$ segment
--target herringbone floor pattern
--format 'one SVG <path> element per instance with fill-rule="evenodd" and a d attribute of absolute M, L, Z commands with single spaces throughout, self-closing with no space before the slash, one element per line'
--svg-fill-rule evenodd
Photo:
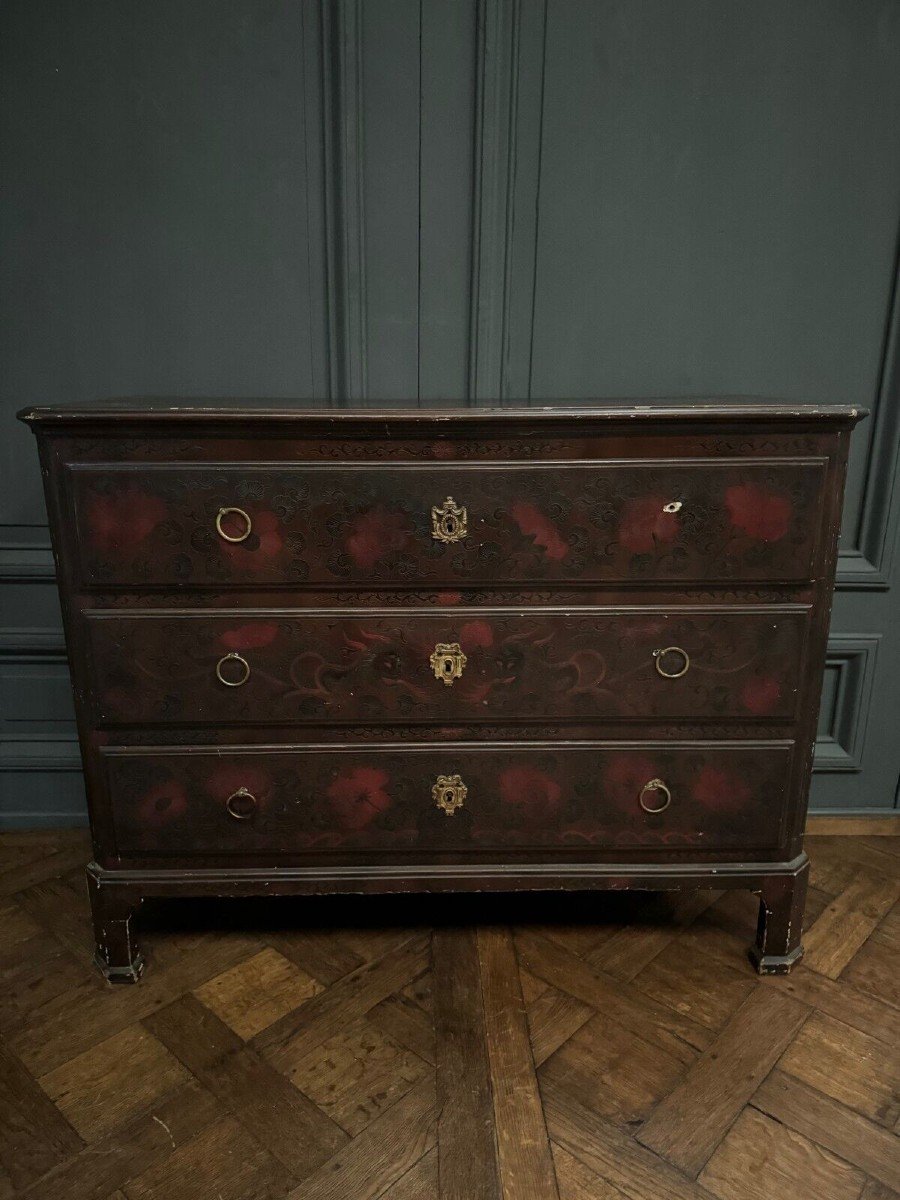
<path fill-rule="evenodd" d="M 755 899 L 744 893 L 606 897 L 385 899 L 380 901 L 200 904 L 161 907 L 144 938 L 149 970 L 141 986 L 109 989 L 93 971 L 83 880 L 86 840 L 80 835 L 21 835 L 0 838 L 0 1195 L 55 1200 L 256 1200 L 289 1196 L 298 1200 L 667 1200 L 885 1200 L 900 1194 L 897 1071 L 900 838 L 814 838 L 806 962 L 788 979 L 758 980 L 743 956 L 755 924 Z"/>

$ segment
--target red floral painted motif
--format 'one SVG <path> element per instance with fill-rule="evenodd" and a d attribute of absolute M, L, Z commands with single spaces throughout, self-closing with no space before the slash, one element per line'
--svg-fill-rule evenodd
<path fill-rule="evenodd" d="M 178 818 L 188 808 L 188 796 L 185 787 L 175 780 L 169 780 L 154 787 L 141 798 L 138 804 L 138 819 L 141 825 L 148 827 L 159 828 Z"/>
<path fill-rule="evenodd" d="M 784 537 L 788 530 L 792 508 L 790 501 L 786 497 L 771 492 L 756 484 L 744 484 L 730 487 L 726 490 L 725 499 L 731 523 L 751 538 L 767 542 L 775 542 Z"/>
<path fill-rule="evenodd" d="M 490 648 L 494 642 L 494 636 L 493 631 L 489 623 L 483 620 L 474 620 L 464 624 L 460 631 L 460 644 L 464 653 L 473 648 Z"/>
<path fill-rule="evenodd" d="M 398 552 L 406 545 L 409 535 L 403 514 L 389 511 L 379 506 L 369 511 L 359 514 L 354 520 L 345 543 L 348 552 L 356 565 L 364 569 L 371 569 L 385 556 Z"/>
<path fill-rule="evenodd" d="M 278 627 L 275 623 L 267 622 L 255 622 L 222 632 L 219 639 L 222 646 L 231 651 L 241 651 L 261 648 L 271 644 L 278 635 Z"/>
<path fill-rule="evenodd" d="M 356 831 L 364 829 L 393 803 L 386 789 L 389 779 L 387 772 L 378 768 L 366 767 L 357 767 L 339 774 L 328 787 L 327 792 L 332 809 L 343 828 Z"/>
<path fill-rule="evenodd" d="M 606 766 L 604 773 L 604 789 L 606 796 L 622 809 L 640 812 L 639 799 L 641 789 L 658 774 L 656 766 L 648 756 L 637 754 L 631 755 L 621 754 L 611 759 Z"/>
<path fill-rule="evenodd" d="M 745 682 L 740 695 L 742 705 L 751 714 L 757 716 L 766 716 L 774 711 L 781 697 L 781 686 L 778 680 L 772 676 L 756 676 Z"/>
<path fill-rule="evenodd" d="M 702 769 L 693 782 L 691 793 L 695 801 L 705 808 L 715 810 L 737 810 L 749 802 L 752 794 L 749 785 L 742 779 L 728 772 L 708 765 Z"/>
<path fill-rule="evenodd" d="M 222 764 L 207 779 L 204 786 L 213 799 L 224 804 L 231 795 L 243 788 L 250 792 L 261 807 L 265 804 L 271 785 L 271 778 L 267 771 L 251 762 L 245 763 L 234 762 Z"/>
<path fill-rule="evenodd" d="M 557 816 L 562 806 L 562 789 L 556 780 L 537 768 L 521 766 L 507 768 L 501 773 L 499 781 L 502 803 L 518 811 L 527 825 L 536 825 L 548 822 Z"/>
<path fill-rule="evenodd" d="M 547 558 L 558 561 L 567 557 L 570 548 L 560 534 L 555 524 L 534 505 L 523 501 L 517 501 L 511 505 L 510 512 L 522 534 L 533 539 L 535 544 L 543 550 Z"/>
<path fill-rule="evenodd" d="M 436 599 L 438 604 L 442 606 L 449 606 L 461 604 L 462 594 L 458 591 L 445 591 L 437 593 Z"/>
<path fill-rule="evenodd" d="M 271 560 L 279 555 L 284 545 L 284 537 L 281 524 L 276 514 L 268 510 L 250 511 L 252 526 L 250 535 L 245 541 L 238 543 L 222 541 L 222 548 L 231 560 L 232 566 L 242 571 L 264 571 Z"/>
<path fill-rule="evenodd" d="M 161 497 L 142 491 L 132 485 L 114 495 L 92 495 L 87 508 L 87 518 L 93 544 L 101 551 L 112 554 L 127 554 L 143 541 L 167 516 L 167 505 Z"/>
<path fill-rule="evenodd" d="M 622 508 L 616 537 L 620 545 L 631 554 L 644 554 L 653 552 L 659 544 L 672 542 L 678 535 L 680 522 L 677 514 L 664 512 L 664 506 L 669 502 L 666 497 L 653 495 L 627 500 Z"/>

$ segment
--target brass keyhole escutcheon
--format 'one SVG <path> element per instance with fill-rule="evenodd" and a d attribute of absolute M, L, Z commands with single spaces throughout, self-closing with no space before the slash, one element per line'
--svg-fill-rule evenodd
<path fill-rule="evenodd" d="M 440 506 L 433 506 L 431 510 L 432 522 L 432 534 L 433 538 L 445 543 L 452 543 L 460 541 L 467 536 L 467 509 L 463 506 L 458 506 L 449 495 Z"/>
<path fill-rule="evenodd" d="M 437 807 L 441 809 L 447 816 L 454 816 L 457 810 L 463 807 L 468 790 L 458 774 L 448 776 L 440 774 L 432 788 L 432 796 Z"/>
<path fill-rule="evenodd" d="M 438 643 L 430 657 L 430 663 L 436 679 L 442 680 L 445 685 L 451 686 L 454 680 L 460 677 L 467 662 L 467 657 L 461 648 L 459 643 L 444 644 Z"/>

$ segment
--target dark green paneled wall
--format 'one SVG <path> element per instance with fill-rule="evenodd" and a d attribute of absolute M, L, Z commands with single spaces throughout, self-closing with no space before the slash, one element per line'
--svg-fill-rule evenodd
<path fill-rule="evenodd" d="M 0 8 L 3 263 L 0 402 L 0 825 L 81 819 L 84 806 L 34 445 L 12 416 L 20 405 L 132 394 L 314 396 L 334 404 L 400 397 L 427 404 L 557 400 L 562 397 L 753 393 L 864 404 L 875 409 L 854 446 L 813 801 L 819 809 L 892 809 L 900 771 L 894 680 L 900 677 L 896 563 L 900 397 L 896 298 L 900 186 L 900 7 L 895 0 L 805 0 L 728 5 L 715 0 L 150 0 L 6 0 Z"/>

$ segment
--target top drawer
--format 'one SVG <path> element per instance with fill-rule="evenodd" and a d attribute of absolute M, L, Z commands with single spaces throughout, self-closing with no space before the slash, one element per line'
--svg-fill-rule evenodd
<path fill-rule="evenodd" d="M 269 585 L 384 586 L 578 583 L 798 582 L 811 578 L 819 533 L 824 474 L 824 460 L 724 460 L 718 459 L 446 466 L 442 467 L 258 464 L 69 465 L 69 473 L 82 583 L 113 587 Z"/>

